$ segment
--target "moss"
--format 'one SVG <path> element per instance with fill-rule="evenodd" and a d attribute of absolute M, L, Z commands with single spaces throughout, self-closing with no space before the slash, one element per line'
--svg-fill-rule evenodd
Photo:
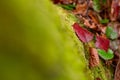
<path fill-rule="evenodd" d="M 10 1 L 0 1 L 0 11 L 1 9 L 0 18 L 0 62 L 2 66 L 0 66 L 0 80 L 82 80 L 88 80 L 89 78 L 90 77 L 86 77 L 87 72 L 86 69 L 86 63 L 84 55 L 84 51 L 83 44 L 79 41 L 74 32 L 72 28 L 72 24 L 74 23 L 76 18 L 70 14 L 66 13 L 65 11 L 60 8 L 58 8 L 52 4 L 49 0 L 12 0 Z"/>
<path fill-rule="evenodd" d="M 94 45 L 94 41 L 92 41 L 88 43 L 84 43 L 84 44 L 79 40 L 78 39 L 75 34 L 71 27 L 72 27 L 73 23 L 75 22 L 79 22 L 77 18 L 76 20 L 76 17 L 72 15 L 72 14 L 65 11 L 60 8 L 58 8 L 60 12 L 59 12 L 61 19 L 64 23 L 63 24 L 66 28 L 67 33 L 69 33 L 69 37 L 70 36 L 73 41 L 74 39 L 74 45 L 75 43 L 74 48 L 75 50 L 75 47 L 78 52 L 76 53 L 80 53 L 79 55 L 81 56 L 79 57 L 81 61 L 82 60 L 84 63 L 85 67 L 84 67 L 86 70 L 85 69 L 86 73 L 85 75 L 89 75 L 89 80 L 94 80 L 98 78 L 100 78 L 102 80 L 112 80 L 112 76 L 113 72 L 111 70 L 112 68 L 107 69 L 105 65 L 104 67 L 105 64 L 101 61 L 99 62 L 101 62 L 99 66 L 91 68 L 89 68 L 89 56 L 90 58 L 89 51 L 89 47 L 95 47 Z M 109 74 L 109 78 L 107 75 L 108 74 Z M 107 74 L 105 73 L 107 72 Z"/>
<path fill-rule="evenodd" d="M 79 40 L 75 34 L 72 28 L 72 24 L 78 20 L 73 16 L 73 15 L 54 5 L 48 0 L 12 0 L 8 1 L 2 0 L 0 2 L 0 11 L 1 9 L 0 16 L 0 64 L 1 62 L 0 71 L 0 80 L 94 80 L 90 77 L 92 77 L 96 76 L 96 74 L 92 75 L 94 73 L 98 73 L 98 71 L 102 69 L 101 66 L 99 70 L 91 69 L 88 68 L 88 61 L 86 57 L 84 56 L 87 54 L 85 50 L 86 49 L 83 45 Z M 105 74 L 101 73 L 100 76 Z"/>
<path fill-rule="evenodd" d="M 72 72 L 72 75 L 75 74 L 76 74 L 76 77 L 77 78 L 72 80 L 78 80 L 82 79 L 85 80 L 89 80 L 87 79 L 91 80 L 90 76 L 89 75 L 89 71 L 88 73 L 89 69 L 87 67 L 86 58 L 85 60 L 84 54 L 84 50 L 83 43 L 81 43 L 74 32 L 72 28 L 73 23 L 74 23 L 78 20 L 70 13 L 69 13 L 62 9 L 58 7 L 58 12 L 60 16 L 62 21 L 61 20 L 62 24 L 62 27 L 63 25 L 61 32 L 62 33 L 66 36 L 64 37 L 69 39 L 69 42 L 67 39 L 67 42 L 63 41 L 66 43 L 69 43 L 67 44 L 66 44 L 66 48 L 70 47 L 71 45 L 73 49 L 69 51 L 71 51 L 68 55 L 67 54 L 65 58 L 69 57 L 68 63 L 70 62 L 72 65 L 72 68 L 75 68 L 76 65 L 76 69 Z M 73 56 L 74 58 L 76 55 L 75 63 L 76 63 L 77 60 L 79 63 L 79 64 L 73 64 L 74 63 L 73 61 L 69 61 L 69 60 L 73 59 L 74 60 Z M 84 77 L 87 75 L 88 75 L 88 77 Z M 65 68 L 66 67 L 68 68 L 66 64 Z M 78 78 L 77 76 L 78 74 L 79 76 Z M 75 71 L 77 72 L 73 73 Z M 72 55 L 71 57 L 69 56 Z"/>

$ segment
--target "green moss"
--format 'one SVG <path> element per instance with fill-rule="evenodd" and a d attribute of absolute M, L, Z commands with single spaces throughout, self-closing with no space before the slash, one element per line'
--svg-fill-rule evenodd
<path fill-rule="evenodd" d="M 72 28 L 72 24 L 78 20 L 73 16 L 74 15 L 68 13 L 60 8 L 54 5 L 48 0 L 12 0 L 8 1 L 2 0 L 0 2 L 0 56 L 0 64 L 1 62 L 0 71 L 0 80 L 94 80 L 90 77 L 92 76 L 96 76 L 96 74 L 92 75 L 89 73 L 99 73 L 88 68 L 88 61 L 86 57 L 85 59 L 85 49 L 88 49 L 83 46 L 83 44 L 79 40 L 75 34 Z M 101 77 L 105 77 L 104 73 L 99 74 L 104 76 Z M 105 80 L 107 79 L 101 78 Z M 100 69 L 101 71 L 101 66 Z"/>
<path fill-rule="evenodd" d="M 0 80 L 82 80 L 88 80 L 89 78 L 90 77 L 86 77 L 87 73 L 86 68 L 86 63 L 84 55 L 84 51 L 82 43 L 79 41 L 74 32 L 72 28 L 72 24 L 74 23 L 76 18 L 70 14 L 68 14 L 61 9 L 62 8 L 57 8 L 48 0 L 12 0 L 8 1 L 0 1 L 0 32 L 0 62 L 2 66 L 0 66 Z"/>
<path fill-rule="evenodd" d="M 73 48 L 68 50 L 70 51 L 65 57 L 65 61 L 67 58 L 67 62 L 65 63 L 70 63 L 69 65 L 65 65 L 65 66 L 67 69 L 71 67 L 73 67 L 71 68 L 75 70 L 73 71 L 72 72 L 72 73 L 68 71 L 69 75 L 70 73 L 75 76 L 70 76 L 72 77 L 76 76 L 77 77 L 71 80 L 78 80 L 82 79 L 84 80 L 88 80 L 88 78 L 91 80 L 89 74 L 88 74 L 89 72 L 88 73 L 89 69 L 87 67 L 86 58 L 85 60 L 84 53 L 84 49 L 83 45 L 79 40 L 75 34 L 72 28 L 72 26 L 77 20 L 72 14 L 68 13 L 60 8 L 58 8 L 58 12 L 60 16 L 62 21 L 61 21 L 63 26 L 65 27 L 62 27 L 62 32 L 60 33 L 63 33 L 65 37 L 63 38 L 68 38 L 67 42 L 64 41 L 66 45 L 66 49 L 71 46 Z M 87 74 L 88 76 L 89 77 L 85 77 Z M 73 62 L 74 60 L 75 62 L 75 63 Z M 76 63 L 79 62 L 79 64 Z M 71 57 L 69 56 L 72 55 Z M 70 60 L 73 59 L 72 61 Z M 69 44 L 66 44 L 67 43 Z"/>

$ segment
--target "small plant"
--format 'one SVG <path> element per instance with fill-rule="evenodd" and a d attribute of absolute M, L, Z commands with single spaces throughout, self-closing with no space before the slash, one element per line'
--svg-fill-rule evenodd
<path fill-rule="evenodd" d="M 109 60 L 113 58 L 114 56 L 113 51 L 110 49 L 109 48 L 107 52 L 101 49 L 97 49 L 99 56 L 105 60 Z"/>
<path fill-rule="evenodd" d="M 118 36 L 117 32 L 115 32 L 113 28 L 108 26 L 106 30 L 106 36 L 111 39 L 116 39 Z"/>

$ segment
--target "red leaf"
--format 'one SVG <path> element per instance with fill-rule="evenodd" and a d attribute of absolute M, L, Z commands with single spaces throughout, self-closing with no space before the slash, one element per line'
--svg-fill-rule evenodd
<path fill-rule="evenodd" d="M 81 27 L 80 27 L 78 23 L 74 23 L 73 28 L 75 31 L 79 39 L 83 42 L 88 42 L 92 40 L 94 36 L 92 33 L 85 29 Z"/>
<path fill-rule="evenodd" d="M 110 42 L 109 39 L 99 36 L 97 36 L 96 39 L 96 43 L 95 44 L 97 48 L 102 49 L 106 51 L 108 50 Z"/>

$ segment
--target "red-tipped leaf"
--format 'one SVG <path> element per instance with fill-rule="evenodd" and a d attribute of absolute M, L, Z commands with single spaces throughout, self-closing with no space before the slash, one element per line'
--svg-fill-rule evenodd
<path fill-rule="evenodd" d="M 96 36 L 96 43 L 95 44 L 97 48 L 107 51 L 109 47 L 110 42 L 109 39 L 105 38 L 101 36 Z"/>
<path fill-rule="evenodd" d="M 80 26 L 79 25 L 78 23 L 74 23 L 73 28 L 78 37 L 81 41 L 85 43 L 86 42 L 88 42 L 92 40 L 94 36 L 92 33 L 85 29 Z"/>

